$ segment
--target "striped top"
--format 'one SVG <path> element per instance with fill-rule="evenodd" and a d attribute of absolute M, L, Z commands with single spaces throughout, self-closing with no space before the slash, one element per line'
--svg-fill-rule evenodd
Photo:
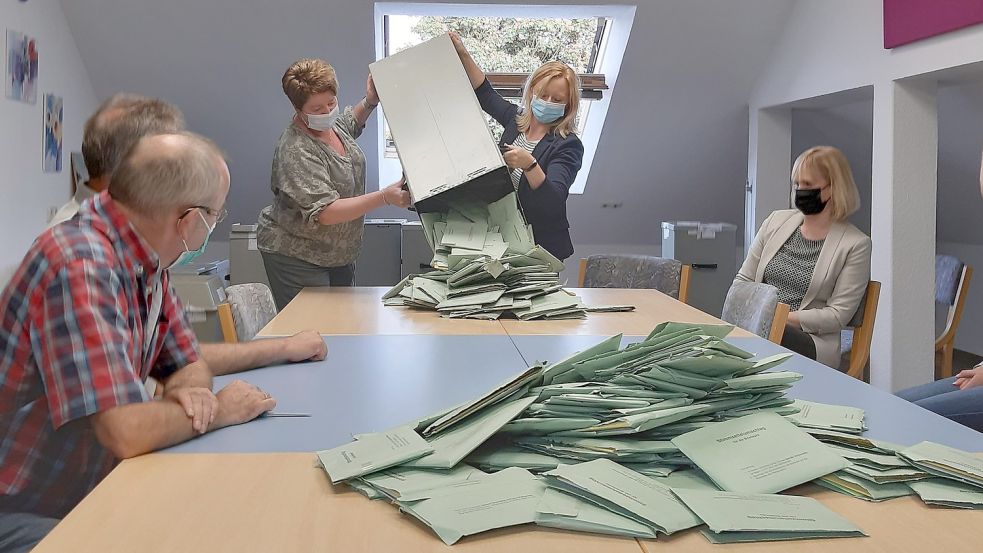
<path fill-rule="evenodd" d="M 763 282 L 775 286 L 778 290 L 779 301 L 790 306 L 791 311 L 796 311 L 800 309 L 802 301 L 809 287 L 815 267 L 825 240 L 808 240 L 802 234 L 798 227 L 767 265 L 763 274 Z"/>
<path fill-rule="evenodd" d="M 527 138 L 525 133 L 520 132 L 512 145 L 517 148 L 523 149 L 531 154 L 540 140 L 530 142 Z M 523 173 L 523 168 L 515 168 L 510 174 L 515 190 L 517 190 Z"/>

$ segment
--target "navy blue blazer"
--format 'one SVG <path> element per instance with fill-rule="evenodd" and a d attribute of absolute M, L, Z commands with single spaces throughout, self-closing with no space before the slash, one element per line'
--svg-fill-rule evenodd
<path fill-rule="evenodd" d="M 531 153 L 546 174 L 546 181 L 535 191 L 529 185 L 523 173 L 518 186 L 518 200 L 528 223 L 532 225 L 535 241 L 561 261 L 573 254 L 573 247 L 570 237 L 566 206 L 570 187 L 573 183 L 582 164 L 584 149 L 582 142 L 576 135 L 570 134 L 565 138 L 552 131 L 542 138 Z M 474 91 L 483 110 L 505 127 L 499 146 L 513 143 L 519 134 L 517 122 L 518 106 L 502 98 L 487 79 Z"/>

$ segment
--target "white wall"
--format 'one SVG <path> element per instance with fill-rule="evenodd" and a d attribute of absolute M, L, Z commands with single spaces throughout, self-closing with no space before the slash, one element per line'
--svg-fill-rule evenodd
<path fill-rule="evenodd" d="M 822 2 L 798 0 L 751 99 L 751 130 L 749 154 L 749 176 L 755 180 L 757 208 L 766 207 L 767 200 L 784 189 L 783 174 L 761 170 L 759 156 L 771 159 L 770 148 L 787 148 L 781 132 L 765 128 L 776 140 L 759 132 L 761 108 L 773 108 L 803 99 L 866 86 L 874 87 L 872 178 L 872 201 L 873 277 L 884 282 L 872 354 L 872 383 L 891 390 L 931 379 L 933 322 L 923 314 L 931 313 L 934 269 L 936 190 L 938 151 L 935 74 L 919 82 L 904 79 L 983 61 L 983 27 L 976 26 L 891 50 L 883 49 L 882 3 L 869 0 L 826 0 Z M 755 214 L 759 221 L 768 212 Z"/>
<path fill-rule="evenodd" d="M 0 244 L 0 284 L 6 283 L 35 237 L 45 228 L 50 209 L 61 205 L 69 199 L 71 187 L 70 151 L 80 151 L 82 128 L 85 120 L 97 106 L 92 86 L 63 13 L 61 5 L 57 0 L 32 0 L 26 3 L 9 1 L 0 3 L 0 40 L 5 44 L 7 28 L 38 38 L 39 62 L 38 97 L 36 105 L 0 98 L 0 167 L 4 168 L 0 181 L 0 229 L 4 237 Z M 54 93 L 64 98 L 63 167 L 61 173 L 43 173 L 42 169 L 43 93 Z M 2 60 L 0 66 L 6 68 L 6 60 Z"/>

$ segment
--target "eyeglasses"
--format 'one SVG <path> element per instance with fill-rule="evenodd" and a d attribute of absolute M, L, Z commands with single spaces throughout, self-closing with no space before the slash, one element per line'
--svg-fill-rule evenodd
<path fill-rule="evenodd" d="M 216 210 L 207 206 L 196 205 L 188 208 L 184 212 L 178 219 L 182 219 L 195 209 L 200 209 L 212 216 L 216 217 L 216 224 L 221 222 L 228 216 L 228 210 L 224 207 L 219 210 Z"/>

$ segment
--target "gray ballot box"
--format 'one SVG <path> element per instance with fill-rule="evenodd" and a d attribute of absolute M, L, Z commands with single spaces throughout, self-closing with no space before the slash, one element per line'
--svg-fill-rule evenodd
<path fill-rule="evenodd" d="M 433 258 L 433 252 L 424 233 L 422 223 L 418 221 L 408 221 L 402 225 L 401 240 L 401 266 L 400 279 L 404 278 L 409 275 L 426 273 L 432 271 L 431 262 Z"/>
<path fill-rule="evenodd" d="M 360 286 L 393 286 L 399 282 L 401 269 L 401 238 L 402 226 L 406 219 L 367 219 L 364 223 L 364 230 L 362 246 L 355 264 L 355 285 Z"/>
<path fill-rule="evenodd" d="M 262 257 L 257 247 L 257 224 L 244 224 L 236 223 L 231 226 L 229 245 L 230 251 L 229 256 L 230 284 L 261 283 L 270 286 Z"/>
<path fill-rule="evenodd" d="M 407 179 L 407 185 L 416 209 L 420 213 L 446 211 L 448 202 L 462 198 L 491 204 L 513 191 L 508 169 L 494 140 L 459 57 L 449 37 L 445 34 L 377 61 L 369 66 Z"/>
<path fill-rule="evenodd" d="M 736 226 L 728 223 L 707 223 L 692 221 L 662 222 L 662 257 L 675 259 L 692 267 L 688 298 L 688 304 L 717 317 L 721 314 L 725 297 L 737 273 L 737 259 Z"/>
<path fill-rule="evenodd" d="M 170 269 L 170 281 L 182 302 L 188 319 L 197 337 L 200 342 L 224 342 L 217 311 L 218 305 L 226 301 L 225 286 L 230 266 L 229 260 L 218 260 L 204 263 L 195 263 Z"/>

